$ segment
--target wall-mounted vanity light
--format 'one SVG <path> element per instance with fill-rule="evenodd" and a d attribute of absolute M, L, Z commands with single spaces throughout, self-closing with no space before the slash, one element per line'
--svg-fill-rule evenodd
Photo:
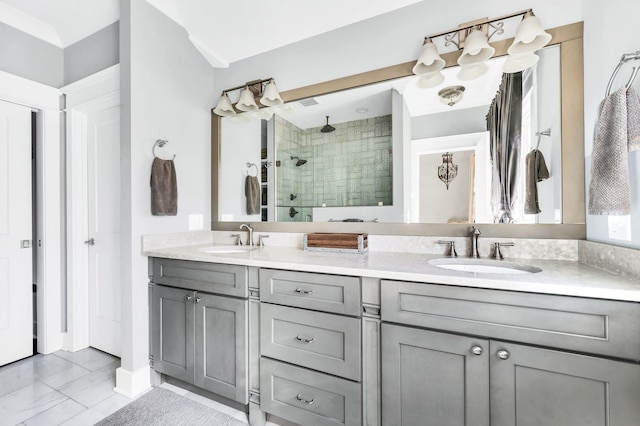
<path fill-rule="evenodd" d="M 224 90 L 213 112 L 218 115 L 223 117 L 236 116 L 238 111 L 245 112 L 253 112 L 255 117 L 262 119 L 270 118 L 273 112 L 269 109 L 270 107 L 282 105 L 284 102 L 280 95 L 273 78 L 267 79 L 248 82 L 243 85 Z M 228 93 L 242 89 L 238 101 L 234 107 Z M 259 104 L 256 101 L 258 98 Z"/>
<path fill-rule="evenodd" d="M 539 19 L 534 15 L 532 9 L 525 10 L 492 19 L 485 18 L 461 24 L 458 28 L 426 36 L 418 59 L 413 69 L 413 73 L 421 76 L 416 85 L 422 88 L 434 88 L 445 80 L 440 70 L 445 66 L 445 61 L 441 58 L 433 39 L 443 36 L 445 40 L 444 47 L 455 45 L 458 50 L 463 50 L 457 62 L 462 68 L 458 75 L 459 80 L 471 80 L 479 77 L 487 71 L 487 66 L 483 63 L 493 56 L 495 49 L 488 43 L 495 34 L 500 35 L 504 33 L 504 21 L 518 16 L 523 18 L 517 29 L 513 44 L 508 50 L 509 57 L 505 63 L 503 71 L 509 73 L 521 71 L 536 64 L 539 58 L 533 53 L 548 44 L 551 40 L 552 36 L 544 31 Z"/>

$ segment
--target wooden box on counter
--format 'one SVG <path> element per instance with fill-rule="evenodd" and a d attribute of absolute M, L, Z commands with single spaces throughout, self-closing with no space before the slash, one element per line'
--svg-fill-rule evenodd
<path fill-rule="evenodd" d="M 348 253 L 368 253 L 368 235 L 355 233 L 312 233 L 304 235 L 304 250 L 309 251 L 339 252 Z"/>

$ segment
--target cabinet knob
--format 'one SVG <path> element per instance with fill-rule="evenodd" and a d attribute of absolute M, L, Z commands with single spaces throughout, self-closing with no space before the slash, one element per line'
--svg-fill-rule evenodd
<path fill-rule="evenodd" d="M 470 350 L 471 353 L 477 356 L 481 355 L 483 352 L 483 348 L 479 346 L 475 345 L 477 346 L 473 346 Z"/>
<path fill-rule="evenodd" d="M 186 301 L 190 301 L 192 298 L 192 296 L 190 295 L 186 295 L 184 299 Z"/>
<path fill-rule="evenodd" d="M 200 297 L 196 297 L 195 302 L 195 303 L 199 303 L 202 299 Z"/>
<path fill-rule="evenodd" d="M 499 350 L 497 353 L 498 358 L 499 358 L 502 360 L 506 360 L 510 357 L 510 353 L 506 350 Z"/>
<path fill-rule="evenodd" d="M 315 399 L 315 398 L 310 399 L 310 400 L 305 399 L 299 394 L 297 394 L 296 399 L 299 401 L 310 405 L 314 403 Z"/>
<path fill-rule="evenodd" d="M 296 293 L 308 295 L 313 294 L 315 290 L 307 290 L 299 288 L 298 287 L 295 291 Z"/>
<path fill-rule="evenodd" d="M 296 340 L 297 340 L 303 343 L 311 343 L 315 341 L 315 338 L 308 339 L 300 336 L 296 336 Z"/>

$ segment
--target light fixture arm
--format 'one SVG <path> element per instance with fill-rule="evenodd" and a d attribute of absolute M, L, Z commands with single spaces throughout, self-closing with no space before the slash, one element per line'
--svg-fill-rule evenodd
<path fill-rule="evenodd" d="M 227 93 L 232 92 L 236 90 L 243 89 L 247 87 L 258 86 L 271 81 L 275 79 L 272 78 L 268 78 L 266 79 L 253 81 L 245 83 L 239 86 L 228 89 L 223 90 L 222 93 Z"/>
<path fill-rule="evenodd" d="M 499 35 L 504 33 L 504 22 L 500 22 L 508 19 L 519 16 L 525 17 L 529 15 L 533 15 L 533 9 L 527 9 L 513 13 L 512 13 L 491 19 L 484 19 L 479 21 L 475 21 L 468 25 L 464 25 L 458 28 L 429 35 L 425 37 L 425 43 L 428 39 L 432 39 L 444 36 L 446 41 L 444 46 L 448 46 L 453 43 L 458 49 L 462 49 L 461 42 L 460 33 L 468 34 L 472 30 L 482 26 L 483 30 L 490 26 L 493 30 L 486 39 L 490 40 L 492 36 L 497 34 Z M 454 40 L 457 36 L 458 41 Z M 489 31 L 486 29 L 485 33 Z"/>

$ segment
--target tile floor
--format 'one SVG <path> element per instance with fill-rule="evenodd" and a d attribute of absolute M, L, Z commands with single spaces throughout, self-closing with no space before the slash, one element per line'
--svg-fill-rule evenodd
<path fill-rule="evenodd" d="M 75 352 L 60 351 L 47 355 L 37 355 L 0 368 L 0 426 L 55 426 L 59 425 L 72 426 L 83 426 L 92 425 L 121 408 L 132 400 L 113 391 L 115 384 L 115 371 L 120 365 L 120 359 L 94 349 L 89 348 Z M 165 383 L 161 386 L 246 422 L 246 414 L 198 395 Z"/>

